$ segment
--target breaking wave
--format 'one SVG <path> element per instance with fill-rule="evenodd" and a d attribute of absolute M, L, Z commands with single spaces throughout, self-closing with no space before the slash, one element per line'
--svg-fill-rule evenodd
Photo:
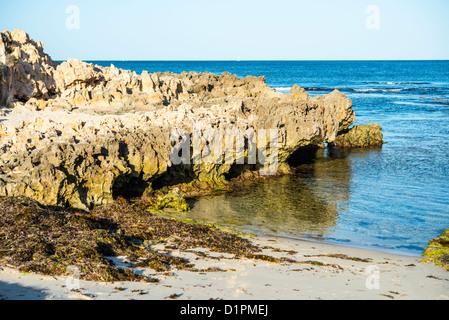
<path fill-rule="evenodd" d="M 273 88 L 277 91 L 291 91 L 291 87 L 275 87 Z"/>

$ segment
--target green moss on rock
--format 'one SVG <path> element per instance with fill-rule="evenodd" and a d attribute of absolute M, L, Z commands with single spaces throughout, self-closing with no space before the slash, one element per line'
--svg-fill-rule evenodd
<path fill-rule="evenodd" d="M 437 238 L 430 241 L 428 247 L 424 250 L 423 257 L 424 257 L 423 262 L 433 263 L 438 266 L 443 268 L 449 272 L 449 230 L 447 228 L 441 236 Z"/>
<path fill-rule="evenodd" d="M 383 145 L 383 139 L 382 128 L 379 124 L 375 123 L 374 124 L 364 125 L 360 125 L 339 134 L 335 140 L 333 144 L 338 147 L 347 148 L 358 148 L 379 147 Z"/>
<path fill-rule="evenodd" d="M 156 200 L 154 207 L 158 210 L 168 210 L 168 211 L 172 210 L 178 212 L 185 212 L 190 210 L 189 204 L 187 203 L 185 198 L 183 197 L 178 188 L 174 188 L 165 194 L 158 197 Z"/>

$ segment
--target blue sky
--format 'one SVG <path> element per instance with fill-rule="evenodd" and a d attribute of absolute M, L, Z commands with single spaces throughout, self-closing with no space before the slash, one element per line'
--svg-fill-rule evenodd
<path fill-rule="evenodd" d="M 1 9 L 0 30 L 24 29 L 33 39 L 43 41 L 46 50 L 56 61 L 71 58 L 91 60 L 234 60 L 239 57 L 243 60 L 322 60 L 449 59 L 449 0 L 443 0 L 307 0 L 279 0 L 273 1 L 257 0 L 241 0 L 143 1 L 135 0 L 121 1 L 51 0 L 31 1 L 20 0 L 10 1 L 2 0 Z M 79 7 L 79 29 L 68 29 L 66 22 L 74 16 L 65 12 L 72 5 Z M 379 15 L 374 17 L 379 28 L 369 29 L 366 22 L 373 17 L 367 9 L 371 4 L 378 8 Z"/>

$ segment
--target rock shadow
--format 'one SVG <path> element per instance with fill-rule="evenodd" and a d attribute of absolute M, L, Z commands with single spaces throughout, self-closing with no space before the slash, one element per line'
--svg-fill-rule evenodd
<path fill-rule="evenodd" d="M 0 281 L 0 300 L 44 300 L 48 297 L 47 293 L 35 288 L 26 286 L 16 283 L 9 283 Z"/>

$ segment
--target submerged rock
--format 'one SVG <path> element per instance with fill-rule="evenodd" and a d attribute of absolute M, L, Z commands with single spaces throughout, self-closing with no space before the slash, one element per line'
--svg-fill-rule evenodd
<path fill-rule="evenodd" d="M 172 132 L 185 132 L 191 137 L 195 132 L 201 135 L 200 146 L 202 154 L 209 152 L 210 140 L 206 140 L 205 133 L 213 129 L 220 133 L 233 132 L 245 133 L 252 130 L 255 136 L 246 136 L 244 156 L 248 163 L 249 151 L 248 142 L 264 130 L 274 130 L 277 137 L 277 148 L 266 148 L 265 157 L 276 155 L 277 168 L 281 172 L 289 172 L 288 161 L 292 154 L 301 147 L 335 142 L 356 121 L 351 100 L 338 90 L 323 96 L 311 97 L 298 86 L 293 86 L 291 94 L 280 93 L 266 85 L 264 77 L 251 77 L 241 78 L 226 72 L 220 75 L 208 73 L 184 72 L 180 74 L 143 72 L 141 75 L 114 67 L 102 67 L 72 59 L 62 63 L 56 63 L 44 52 L 42 43 L 33 41 L 24 31 L 1 32 L 2 42 L 5 46 L 6 60 L 1 65 L 2 71 L 0 104 L 5 104 L 8 109 L 0 131 L 0 196 L 27 196 L 46 205 L 68 206 L 88 210 L 95 206 L 109 203 L 118 195 L 136 196 L 152 192 L 153 183 L 163 181 L 173 184 L 194 181 L 223 184 L 230 172 L 237 172 L 237 157 L 211 163 L 204 160 L 174 165 L 170 157 L 174 144 L 170 137 Z M 243 164 L 252 170 L 259 170 L 263 165 L 260 160 L 263 145 L 256 145 L 257 164 Z"/>

